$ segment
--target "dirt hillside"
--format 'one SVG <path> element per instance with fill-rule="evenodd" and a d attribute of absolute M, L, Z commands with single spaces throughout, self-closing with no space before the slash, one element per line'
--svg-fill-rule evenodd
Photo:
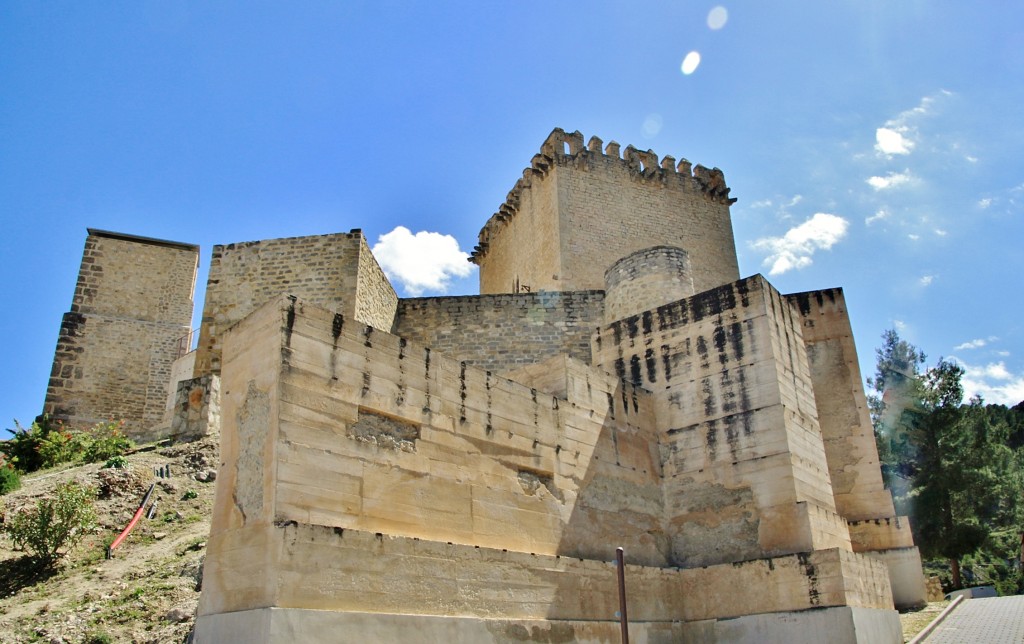
<path fill-rule="evenodd" d="M 144 446 L 127 455 L 127 469 L 103 469 L 101 464 L 61 467 L 23 477 L 22 488 L 0 498 L 0 509 L 6 513 L 25 505 L 32 505 L 62 482 L 73 480 L 97 490 L 98 528 L 69 553 L 54 570 L 40 573 L 27 566 L 22 552 L 13 551 L 7 537 L 0 538 L 0 642 L 94 643 L 109 642 L 169 643 L 186 641 L 193 625 L 198 598 L 202 563 L 209 530 L 217 464 L 217 436 L 193 443 Z M 104 548 L 127 525 L 152 482 L 156 484 L 144 517 L 108 561 Z M 162 467 L 166 477 L 157 476 Z M 155 511 L 148 512 L 155 500 Z"/>

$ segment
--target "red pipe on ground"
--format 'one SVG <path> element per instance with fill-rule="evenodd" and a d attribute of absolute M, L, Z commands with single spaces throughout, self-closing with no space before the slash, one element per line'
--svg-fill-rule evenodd
<path fill-rule="evenodd" d="M 145 507 L 157 483 L 153 483 L 143 498 L 138 508 L 130 522 L 126 527 L 107 549 L 106 557 L 109 559 L 113 550 L 123 542 L 141 517 L 145 509 Z"/>

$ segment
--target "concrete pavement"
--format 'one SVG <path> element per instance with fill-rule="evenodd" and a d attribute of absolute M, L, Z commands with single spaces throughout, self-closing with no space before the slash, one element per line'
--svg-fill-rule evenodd
<path fill-rule="evenodd" d="M 924 644 L 1020 644 L 1024 643 L 1024 595 L 1004 597 L 967 599 L 952 611 L 940 625 L 924 640 Z"/>

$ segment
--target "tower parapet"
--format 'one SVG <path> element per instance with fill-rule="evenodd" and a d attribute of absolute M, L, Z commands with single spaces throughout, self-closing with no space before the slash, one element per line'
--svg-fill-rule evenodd
<path fill-rule="evenodd" d="M 659 246 L 638 251 L 621 259 L 610 267 L 605 274 L 606 285 L 605 293 L 604 321 L 608 323 L 690 297 L 694 295 L 693 283 L 688 255 L 685 250 L 673 247 Z"/>
<path fill-rule="evenodd" d="M 604 271 L 617 260 L 633 252 L 658 245 L 681 246 L 694 255 L 694 264 L 703 267 L 693 278 L 698 291 L 738 279 L 738 270 L 728 206 L 735 202 L 721 170 L 654 153 L 591 136 L 585 146 L 582 133 L 553 129 L 500 207 L 483 226 L 469 261 L 481 266 L 481 293 L 513 292 L 525 286 L 532 290 L 571 290 L 604 288 Z"/>

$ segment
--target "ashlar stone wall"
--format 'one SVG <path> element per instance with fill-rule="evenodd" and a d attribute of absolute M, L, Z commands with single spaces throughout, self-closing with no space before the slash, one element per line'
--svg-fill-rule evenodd
<path fill-rule="evenodd" d="M 311 640 L 329 641 L 337 626 L 356 639 L 438 625 L 455 640 L 484 628 L 483 641 L 512 641 L 517 633 L 557 633 L 567 641 L 600 641 L 614 634 L 615 570 L 609 563 L 618 544 L 629 552 L 630 614 L 640 630 L 677 640 L 703 620 L 729 619 L 752 613 L 779 613 L 791 621 L 832 609 L 867 611 L 889 627 L 896 623 L 884 565 L 843 548 L 827 548 L 736 563 L 681 569 L 673 567 L 662 486 L 669 473 L 662 468 L 655 397 L 647 391 L 567 357 L 557 357 L 502 378 L 298 299 L 285 297 L 266 304 L 229 331 L 224 339 L 222 457 L 196 635 L 200 643 L 232 635 L 229 613 L 257 621 L 296 610 L 319 610 L 326 630 L 306 633 Z M 276 629 L 254 634 L 256 641 L 274 641 Z"/>
<path fill-rule="evenodd" d="M 514 370 L 562 354 L 570 356 L 586 364 L 590 363 L 590 333 L 601 323 L 604 299 L 603 291 L 580 291 L 569 293 L 553 292 L 401 299 L 395 318 L 394 333 L 471 366 L 498 373 Z"/>
<path fill-rule="evenodd" d="M 642 152 L 629 145 L 623 152 L 614 141 L 603 148 L 603 141 L 593 136 L 585 149 L 582 134 L 554 130 L 501 207 L 484 225 L 471 260 L 480 266 L 481 294 L 514 292 L 518 289 L 567 291 L 605 288 L 604 271 L 619 259 L 644 248 L 666 244 L 684 249 L 691 258 L 694 288 L 698 292 L 739 279 L 729 207 L 732 202 L 721 170 L 699 167 L 667 156 L 660 160 L 652 151 Z"/>
<path fill-rule="evenodd" d="M 264 303 L 284 293 L 293 293 L 326 307 L 341 311 L 350 319 L 356 319 L 385 330 L 391 330 L 398 298 L 373 256 L 360 230 L 355 228 L 351 232 L 219 245 L 213 248 L 194 373 L 196 377 L 220 371 L 221 337 L 225 331 Z"/>
<path fill-rule="evenodd" d="M 594 363 L 653 394 L 661 435 L 665 498 L 675 564 L 689 567 L 836 547 L 851 549 L 847 523 L 836 513 L 802 338 L 793 310 L 762 277 L 755 276 L 603 326 L 593 338 Z"/>
<path fill-rule="evenodd" d="M 179 340 L 189 332 L 199 248 L 194 245 L 89 229 L 71 309 L 63 317 L 43 411 L 46 415 L 77 425 L 89 425 L 112 418 L 125 420 L 127 433 L 138 436 L 163 419 L 172 366 L 178 355 Z"/>

